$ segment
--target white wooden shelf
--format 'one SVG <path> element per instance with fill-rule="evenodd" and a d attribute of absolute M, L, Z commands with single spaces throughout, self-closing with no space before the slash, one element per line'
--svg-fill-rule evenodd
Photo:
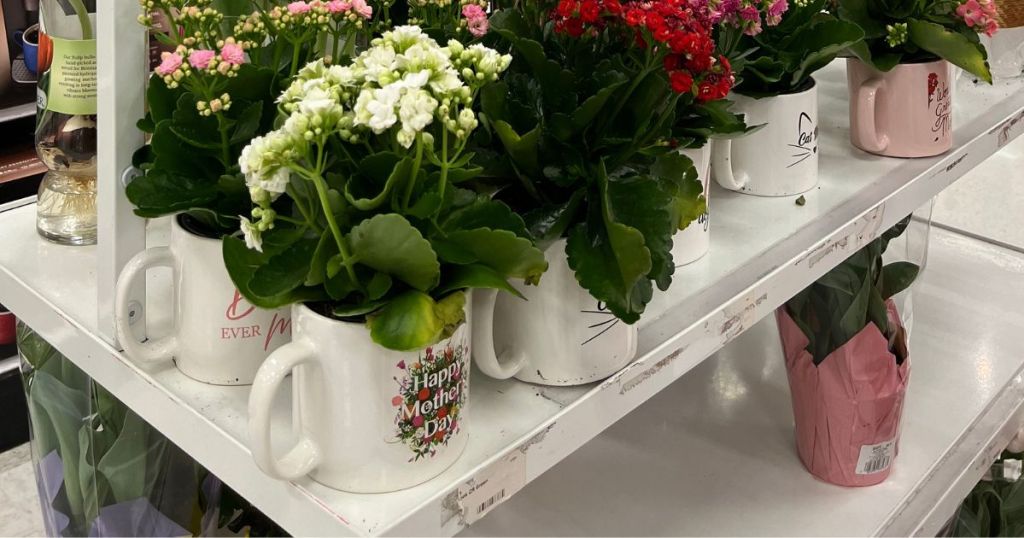
<path fill-rule="evenodd" d="M 534 482 L 463 535 L 486 536 L 664 536 L 818 536 L 934 536 L 1024 420 L 1024 318 L 1024 254 L 941 230 L 934 230 L 927 268 L 915 288 L 910 342 L 912 370 L 905 407 L 900 448 L 891 477 L 880 485 L 863 488 L 845 488 L 821 482 L 806 472 L 796 455 L 790 394 L 777 330 L 772 317 L 764 320 Z"/>
<path fill-rule="evenodd" d="M 515 470 L 515 479 L 506 485 L 506 499 L 522 484 L 529 483 L 711 355 L 858 248 L 943 189 L 1024 131 L 1024 83 L 978 88 L 963 79 L 957 93 L 953 151 L 936 158 L 909 160 L 889 159 L 864 154 L 849 146 L 845 76 L 839 61 L 820 72 L 821 185 L 798 207 L 793 198 L 758 198 L 715 190 L 712 194 L 712 252 L 702 260 L 677 271 L 674 288 L 655 301 L 641 325 L 638 360 L 601 384 L 575 388 L 542 388 L 515 382 L 496 382 L 476 373 L 471 388 L 471 442 L 457 465 L 424 485 L 393 494 L 359 495 L 334 491 L 307 480 L 288 484 L 268 478 L 256 468 L 246 447 L 245 420 L 247 389 L 206 386 L 186 378 L 169 365 L 144 369 L 110 346 L 102 336 L 110 329 L 98 320 L 96 301 L 109 303 L 106 279 L 101 278 L 110 262 L 97 255 L 97 247 L 68 248 L 45 243 L 34 233 L 34 205 L 0 212 L 0 301 L 125 403 L 290 532 L 297 535 L 455 534 L 467 526 L 467 515 L 458 502 L 459 489 L 502 470 Z M 169 325 L 167 278 L 151 277 L 148 315 L 154 336 Z M 166 233 L 151 229 L 150 246 L 166 241 Z M 113 177 L 100 184 L 102 189 L 118 188 Z M 288 422 L 283 398 L 278 422 Z"/>

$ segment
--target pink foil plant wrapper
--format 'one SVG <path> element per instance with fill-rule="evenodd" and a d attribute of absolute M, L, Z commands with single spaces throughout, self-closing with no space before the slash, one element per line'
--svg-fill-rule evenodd
<path fill-rule="evenodd" d="M 782 306 L 775 313 L 783 346 L 794 411 L 796 442 L 800 459 L 811 474 L 827 482 L 844 486 L 867 486 L 880 483 L 889 476 L 898 448 L 902 411 L 909 374 L 909 357 L 898 366 L 883 333 L 871 322 L 852 339 L 815 366 L 811 354 L 805 350 L 809 341 Z M 890 323 L 902 325 L 894 303 L 890 299 L 887 304 Z M 881 445 L 874 453 L 877 457 L 868 457 L 858 465 L 862 455 L 862 447 Z M 885 444 L 892 441 L 888 465 L 882 465 L 880 461 L 886 452 Z M 873 454 L 868 447 L 864 455 Z"/>

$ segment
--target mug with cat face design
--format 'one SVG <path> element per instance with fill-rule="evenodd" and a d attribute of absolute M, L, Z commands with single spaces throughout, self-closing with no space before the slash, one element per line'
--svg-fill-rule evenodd
<path fill-rule="evenodd" d="M 817 87 L 812 78 L 810 88 L 798 92 L 769 97 L 755 98 L 734 94 L 730 98 L 736 103 L 732 111 L 744 115 L 747 125 L 765 124 L 762 128 L 741 137 L 729 140 L 716 140 L 712 152 L 712 174 L 721 187 L 743 193 L 764 196 L 783 196 L 799 194 L 813 189 L 818 184 L 818 126 Z"/>
<path fill-rule="evenodd" d="M 472 327 L 473 361 L 484 374 L 499 379 L 514 377 L 522 381 L 544 385 L 565 386 L 585 384 L 605 379 L 631 363 L 637 351 L 638 335 L 636 326 L 623 323 L 578 283 L 565 255 L 566 242 L 563 238 L 546 249 L 545 254 L 549 267 L 537 286 L 517 286 L 526 300 L 507 293 L 483 289 L 474 290 Z"/>

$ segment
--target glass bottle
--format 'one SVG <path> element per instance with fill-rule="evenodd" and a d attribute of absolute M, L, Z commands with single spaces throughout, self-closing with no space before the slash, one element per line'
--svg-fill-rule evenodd
<path fill-rule="evenodd" d="M 37 121 L 35 139 L 38 156 L 49 169 L 40 186 L 37 213 L 37 230 L 44 238 L 60 244 L 81 245 L 96 244 L 96 159 L 97 151 L 96 62 L 95 20 L 96 0 L 40 0 L 40 16 L 41 22 L 39 82 L 37 92 Z"/>

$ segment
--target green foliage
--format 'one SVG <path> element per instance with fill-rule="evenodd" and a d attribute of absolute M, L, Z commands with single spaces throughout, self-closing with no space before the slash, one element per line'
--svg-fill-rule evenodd
<path fill-rule="evenodd" d="M 757 36 L 743 36 L 739 38 L 739 49 L 751 52 L 733 64 L 741 72 L 742 79 L 735 89 L 738 93 L 754 97 L 763 97 L 802 91 L 810 87 L 812 74 L 832 61 L 838 54 L 861 41 L 865 34 L 855 23 L 839 20 L 825 12 L 826 0 L 813 0 L 802 5 L 791 2 L 789 10 L 778 25 L 765 27 Z"/>
<path fill-rule="evenodd" d="M 889 323 L 886 300 L 908 288 L 917 277 L 920 269 L 917 265 L 907 262 L 883 264 L 882 257 L 890 241 L 904 232 L 909 223 L 909 216 L 824 275 L 813 284 L 796 295 L 785 304 L 787 311 L 809 341 L 807 348 L 816 365 L 863 330 L 870 323 L 874 323 L 889 342 L 890 350 L 896 355 L 898 364 L 905 359 L 905 336 L 900 328 Z"/>
<path fill-rule="evenodd" d="M 218 236 L 238 226 L 238 215 L 248 214 L 251 206 L 244 179 L 239 173 L 237 161 L 242 149 L 252 138 L 269 130 L 277 112 L 273 101 L 278 83 L 274 70 L 245 63 L 234 78 L 225 78 L 216 95 L 227 93 L 233 97 L 230 109 L 214 116 L 202 116 L 197 109 L 197 102 L 209 99 L 182 88 L 170 89 L 157 74 L 151 78 L 147 92 L 148 114 L 139 123 L 139 128 L 152 135 L 150 146 L 139 149 L 134 164 L 144 172 L 127 186 L 126 195 L 136 208 L 136 215 L 151 218 L 185 211 L 200 222 L 210 235 Z"/>
<path fill-rule="evenodd" d="M 652 297 L 654 286 L 667 289 L 674 269 L 670 252 L 673 233 L 688 224 L 703 208 L 702 187 L 689 160 L 674 160 L 670 145 L 697 146 L 714 133 L 738 133 L 747 129 L 740 118 L 728 112 L 728 106 L 715 103 L 697 107 L 690 96 L 673 93 L 661 65 L 646 65 L 610 38 L 585 46 L 550 31 L 544 16 L 550 5 L 539 1 L 501 10 L 490 17 L 495 46 L 508 48 L 515 60 L 503 80 L 482 91 L 481 128 L 475 138 L 475 162 L 484 170 L 479 181 L 498 185 L 497 197 L 523 216 L 530 237 L 545 247 L 563 236 L 567 239 L 566 253 L 579 283 L 623 321 L 635 323 Z M 446 254 L 458 256 L 466 249 L 446 249 Z"/>
<path fill-rule="evenodd" d="M 991 478 L 981 480 L 966 497 L 957 512 L 951 536 L 999 537 L 1024 536 L 1024 480 L 1008 480 L 1002 474 L 1003 463 L 1009 460 L 1021 460 L 1022 454 L 1007 451 L 1003 452 L 990 469 Z"/>
<path fill-rule="evenodd" d="M 838 14 L 841 19 L 857 25 L 864 31 L 864 41 L 850 47 L 850 51 L 864 62 L 881 71 L 889 71 L 898 64 L 943 59 L 988 82 L 992 81 L 985 48 L 981 45 L 978 32 L 967 25 L 954 11 L 960 3 L 943 0 L 838 0 L 839 5 Z M 905 24 L 907 28 L 906 41 L 894 45 L 887 41 L 891 26 Z"/>

